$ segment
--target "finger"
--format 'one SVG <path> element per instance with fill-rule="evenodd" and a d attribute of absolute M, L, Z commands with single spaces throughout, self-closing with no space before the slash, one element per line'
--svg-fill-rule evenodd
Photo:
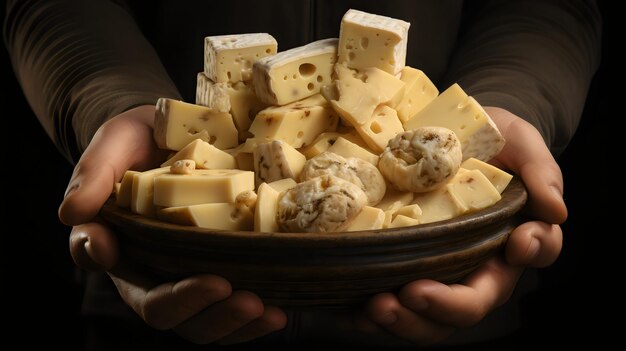
<path fill-rule="evenodd" d="M 521 266 L 544 267 L 551 265 L 558 257 L 561 251 L 563 238 L 560 226 L 537 221 L 525 223 L 516 228 L 511 234 L 507 242 L 505 251 L 507 262 L 513 265 Z"/>
<path fill-rule="evenodd" d="M 460 284 L 447 285 L 431 280 L 419 280 L 406 285 L 398 295 L 399 300 L 402 305 L 437 322 L 458 327 L 466 327 L 476 324 L 481 320 L 492 310 L 508 300 L 522 272 L 522 268 L 510 266 L 498 258 L 493 258 L 478 269 Z"/>
<path fill-rule="evenodd" d="M 366 308 L 367 316 L 376 323 L 392 334 L 421 346 L 433 344 L 444 339 L 452 333 L 454 328 L 434 322 L 414 312 L 403 306 L 393 294 L 388 293 L 384 293 L 375 296 L 371 299 Z"/>
<path fill-rule="evenodd" d="M 157 159 L 161 154 L 154 145 L 151 128 L 154 112 L 154 106 L 142 106 L 123 113 L 104 124 L 98 131 L 83 154 L 76 166 L 69 183 L 64 200 L 59 209 L 59 218 L 67 225 L 75 225 L 87 222 L 95 216 L 112 191 L 114 183 L 120 179 L 125 171 L 131 167 L 144 164 Z"/>
<path fill-rule="evenodd" d="M 255 295 L 249 292 L 243 291 L 236 291 L 228 298 L 207 308 L 200 313 L 175 327 L 174 331 L 184 338 L 196 344 L 208 344 L 224 338 L 262 316 L 264 312 L 264 307 L 262 301 Z"/>
<path fill-rule="evenodd" d="M 213 275 L 198 275 L 176 282 L 172 282 L 160 285 L 153 288 L 148 288 L 145 279 L 139 279 L 132 283 L 111 274 L 111 276 L 122 298 L 148 325 L 161 330 L 170 329 L 182 323 L 212 305 L 227 298 L 231 293 L 230 284 L 223 278 Z"/>
<path fill-rule="evenodd" d="M 114 266 L 118 261 L 119 254 L 117 238 L 107 227 L 95 222 L 89 223 L 73 227 L 70 236 L 69 242 L 71 255 L 76 265 L 83 269 L 94 271 L 107 270 Z"/>
<path fill-rule="evenodd" d="M 279 308 L 272 306 L 266 306 L 262 316 L 229 335 L 219 340 L 218 344 L 229 345 L 245 342 L 261 337 L 284 328 L 287 322 L 286 314 Z"/>

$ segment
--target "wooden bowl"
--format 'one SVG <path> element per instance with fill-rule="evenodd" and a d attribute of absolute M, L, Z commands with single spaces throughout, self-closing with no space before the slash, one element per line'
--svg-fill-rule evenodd
<path fill-rule="evenodd" d="M 498 251 L 505 243 L 511 231 L 520 222 L 516 215 L 525 203 L 527 197 L 525 187 L 519 179 L 514 178 L 502 195 L 502 199 L 493 206 L 484 210 L 445 221 L 402 228 L 331 234 L 234 232 L 220 231 L 177 225 L 143 217 L 117 207 L 110 201 L 102 208 L 101 215 L 118 234 L 121 254 L 165 280 L 180 278 L 199 273 L 213 273 L 229 280 L 234 289 L 245 289 L 256 293 L 267 303 L 285 307 L 344 307 L 362 302 L 375 293 L 393 291 L 416 279 L 427 278 L 450 284 L 466 276 Z"/>

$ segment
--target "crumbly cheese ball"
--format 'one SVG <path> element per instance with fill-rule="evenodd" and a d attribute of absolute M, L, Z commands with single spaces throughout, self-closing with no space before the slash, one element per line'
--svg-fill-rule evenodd
<path fill-rule="evenodd" d="M 345 158 L 337 154 L 330 152 L 324 152 L 306 161 L 299 180 L 304 181 L 323 175 L 333 175 L 348 181 L 356 185 L 364 191 L 368 199 L 367 205 L 374 206 L 379 203 L 386 191 L 386 186 L 384 178 L 378 169 L 370 163 L 358 158 Z"/>
<path fill-rule="evenodd" d="M 343 230 L 358 214 L 367 202 L 367 196 L 359 187 L 348 181 L 332 175 L 323 175 L 303 182 L 281 194 L 278 203 L 278 214 L 277 221 L 282 231 L 291 232 L 330 232 Z"/>
<path fill-rule="evenodd" d="M 383 176 L 395 187 L 401 191 L 424 192 L 436 189 L 453 177 L 459 169 L 462 158 L 461 144 L 453 131 L 442 127 L 423 127 L 401 133 L 390 140 L 384 152 L 380 155 L 378 167 Z"/>
<path fill-rule="evenodd" d="M 170 172 L 176 174 L 190 174 L 195 170 L 196 164 L 197 163 L 193 160 L 187 159 L 185 159 L 174 162 L 170 169 Z"/>

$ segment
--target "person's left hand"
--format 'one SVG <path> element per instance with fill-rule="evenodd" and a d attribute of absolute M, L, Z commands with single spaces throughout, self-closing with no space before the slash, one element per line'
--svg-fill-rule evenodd
<path fill-rule="evenodd" d="M 562 244 L 562 233 L 559 225 L 567 219 L 567 211 L 562 197 L 563 183 L 560 169 L 539 133 L 533 126 L 508 111 L 498 108 L 485 108 L 498 126 L 507 143 L 502 152 L 491 162 L 522 177 L 529 193 L 529 198 L 526 207 L 529 216 L 536 220 L 524 223 L 513 230 L 506 245 L 504 257 L 494 257 L 458 284 L 447 285 L 431 280 L 418 280 L 405 285 L 398 294 L 384 293 L 374 296 L 368 303 L 363 314 L 356 322 L 359 329 L 370 331 L 386 331 L 398 337 L 420 345 L 428 345 L 445 339 L 457 328 L 469 327 L 479 322 L 490 312 L 507 301 L 514 289 L 524 267 L 545 267 L 553 263 L 559 255 Z"/>

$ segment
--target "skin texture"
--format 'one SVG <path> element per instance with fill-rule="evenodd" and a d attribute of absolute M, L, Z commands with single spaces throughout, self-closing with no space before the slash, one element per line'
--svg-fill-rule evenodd
<path fill-rule="evenodd" d="M 154 106 L 140 106 L 115 117 L 101 127 L 80 159 L 69 183 L 65 198 L 59 209 L 59 217 L 67 225 L 74 226 L 70 236 L 70 251 L 77 265 L 87 270 L 107 270 L 124 301 L 151 326 L 158 329 L 171 329 L 190 342 L 232 344 L 251 340 L 283 328 L 286 323 L 286 314 L 278 308 L 266 305 L 252 292 L 234 291 L 225 279 L 212 275 L 198 275 L 180 281 L 157 285 L 119 256 L 116 236 L 94 217 L 109 195 L 115 181 L 119 181 L 126 169 L 142 170 L 157 166 L 165 157 L 165 153 L 158 150 L 152 138 Z M 389 333 L 419 345 L 427 345 L 443 340 L 456 329 L 474 325 L 491 311 L 507 301 L 525 267 L 544 267 L 553 264 L 561 250 L 562 234 L 559 224 L 567 219 L 567 211 L 562 197 L 563 183 L 561 172 L 539 133 L 533 126 L 506 110 L 486 107 L 507 141 L 505 148 L 492 162 L 521 176 L 529 191 L 528 214 L 533 220 L 522 224 L 514 230 L 505 248 L 505 257 L 493 258 L 459 284 L 446 285 L 430 280 L 420 280 L 409 283 L 396 294 L 384 293 L 372 297 L 363 310 L 349 317 L 349 328 L 376 333 Z"/>

